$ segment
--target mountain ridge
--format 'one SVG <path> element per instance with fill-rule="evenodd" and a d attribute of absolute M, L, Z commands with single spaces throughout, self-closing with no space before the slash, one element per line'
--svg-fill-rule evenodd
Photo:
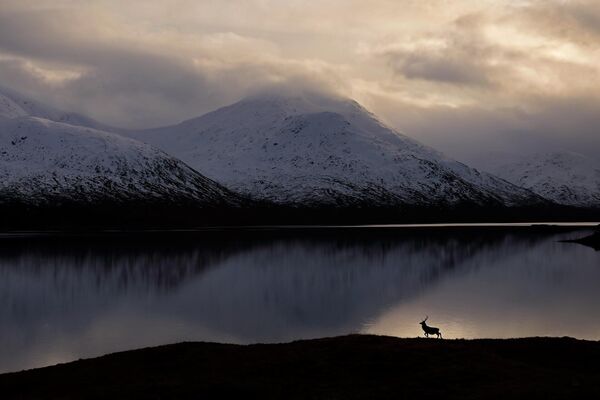
<path fill-rule="evenodd" d="M 588 158 L 582 154 L 565 151 L 555 151 L 557 152 L 537 153 L 527 155 L 500 157 L 490 160 L 482 166 L 491 172 L 517 185 L 527 188 L 540 195 L 562 205 L 600 208 L 600 163 Z"/>
<path fill-rule="evenodd" d="M 212 197 L 226 199 L 228 191 L 217 184 L 202 176 L 181 162 L 156 149 L 130 139 L 110 133 L 27 116 L 0 121 L 0 173 L 2 184 L 0 190 L 4 200 L 14 198 L 30 204 L 37 204 L 65 200 L 91 202 L 99 200 L 143 201 L 176 198 L 209 203 Z"/>
<path fill-rule="evenodd" d="M 203 173 L 233 190 L 257 199 L 271 201 L 278 204 L 315 205 L 347 204 L 396 205 L 411 205 L 452 206 L 469 203 L 478 205 L 511 206 L 544 202 L 541 198 L 526 190 L 457 162 L 426 146 L 387 127 L 355 101 L 312 94 L 289 96 L 272 94 L 252 96 L 199 117 L 171 126 L 133 132 L 131 136 L 160 148 L 176 156 Z M 377 199 L 386 199 L 389 204 L 383 204 Z"/>
<path fill-rule="evenodd" d="M 5 93 L 0 93 L 0 206 L 3 212 L 2 225 L 21 226 L 28 224 L 43 224 L 47 219 L 59 224 L 67 223 L 84 226 L 89 223 L 114 224 L 134 219 L 139 223 L 156 223 L 174 218 L 185 220 L 185 213 L 193 214 L 200 223 L 209 216 L 208 210 L 232 210 L 247 204 L 247 200 L 202 175 L 181 161 L 151 146 L 115 133 L 80 125 L 54 121 L 43 116 L 52 118 L 68 115 L 18 98 L 14 99 Z M 213 211 L 211 217 L 214 221 L 219 213 Z M 77 122 L 88 121 L 85 117 Z"/>

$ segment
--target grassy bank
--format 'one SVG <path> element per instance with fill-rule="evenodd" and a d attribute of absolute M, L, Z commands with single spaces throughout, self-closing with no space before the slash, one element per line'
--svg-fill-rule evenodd
<path fill-rule="evenodd" d="M 290 399 L 419 398 L 454 399 L 485 398 L 573 398 L 582 394 L 600 399 L 600 342 L 579 341 L 567 338 L 536 338 L 501 340 L 461 340 L 407 339 L 362 335 L 303 341 L 293 343 L 243 346 L 206 343 L 184 343 L 119 353 L 36 370 L 0 375 L 0 395 L 3 399 L 24 398 L 126 398 L 130 399 L 203 398 L 274 398 Z"/>

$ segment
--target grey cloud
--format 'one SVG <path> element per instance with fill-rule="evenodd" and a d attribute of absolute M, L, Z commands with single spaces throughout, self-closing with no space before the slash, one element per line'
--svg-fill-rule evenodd
<path fill-rule="evenodd" d="M 66 23 L 65 16 L 56 15 L 57 21 L 47 22 L 51 18 L 41 18 L 38 12 L 0 16 L 0 48 L 14 55 L 39 60 L 71 64 L 83 68 L 83 74 L 77 79 L 67 81 L 58 88 L 59 95 L 51 95 L 57 88 L 31 76 L 23 61 L 6 60 L 0 64 L 0 81 L 19 90 L 28 89 L 41 98 L 112 123 L 123 125 L 155 124 L 167 117 L 190 108 L 189 104 L 195 104 L 201 109 L 206 106 L 206 102 L 222 100 L 210 95 L 213 90 L 203 73 L 184 60 L 137 49 L 128 49 L 117 43 L 112 45 L 83 38 L 74 38 L 57 28 L 55 24 Z"/>
<path fill-rule="evenodd" d="M 62 108 L 86 114 L 107 123 L 122 127 L 148 127 L 177 122 L 183 119 L 194 117 L 231 102 L 260 87 L 286 81 L 296 85 L 315 85 L 321 87 L 335 86 L 335 74 L 324 66 L 318 74 L 300 62 L 274 60 L 262 55 L 259 49 L 251 59 L 221 60 L 222 53 L 212 54 L 209 48 L 194 54 L 175 54 L 169 50 L 127 42 L 110 42 L 87 35 L 73 36 L 68 29 L 61 31 L 60 26 L 68 23 L 72 15 L 57 13 L 50 16 L 39 13 L 13 13 L 4 15 L 0 14 L 0 50 L 12 55 L 12 59 L 0 60 L 0 83 Z M 25 63 L 26 59 L 77 68 L 83 71 L 78 78 L 53 85 L 33 75 Z M 199 58 L 206 63 L 195 63 L 193 58 Z"/>
<path fill-rule="evenodd" d="M 600 100 L 596 98 L 576 97 L 565 99 L 549 99 L 545 98 L 529 99 L 525 104 L 535 110 L 528 110 L 518 104 L 509 108 L 486 108 L 484 104 L 458 108 L 439 106 L 425 108 L 406 103 L 396 104 L 393 108 L 389 108 L 385 100 L 378 104 L 378 99 L 373 100 L 392 125 L 423 142 L 436 148 L 459 160 L 469 163 L 476 162 L 482 153 L 495 152 L 502 152 L 526 154 L 535 152 L 572 151 L 584 154 L 600 161 Z"/>
<path fill-rule="evenodd" d="M 299 87 L 312 87 L 330 91 L 335 78 L 324 78 L 307 73 L 296 65 L 236 64 L 224 69 L 207 71 L 180 60 L 162 59 L 152 56 L 146 57 L 138 56 L 121 57 L 120 61 L 95 65 L 79 77 L 56 86 L 34 76 L 22 61 L 8 60 L 0 61 L 0 83 L 56 107 L 85 114 L 106 123 L 121 127 L 131 128 L 152 127 L 173 123 L 200 115 L 219 107 L 233 102 L 244 96 L 276 83 Z"/>
<path fill-rule="evenodd" d="M 56 107 L 87 114 L 103 122 L 123 127 L 148 127 L 172 123 L 199 115 L 247 95 L 271 86 L 306 87 L 349 93 L 370 105 L 373 111 L 408 134 L 463 160 L 482 151 L 551 150 L 562 149 L 600 155 L 600 99 L 596 94 L 600 86 L 600 70 L 594 60 L 571 62 L 569 50 L 583 51 L 585 57 L 597 51 L 600 6 L 594 1 L 560 2 L 529 2 L 522 7 L 469 8 L 469 2 L 452 2 L 451 9 L 460 8 L 460 15 L 447 16 L 442 9 L 427 7 L 427 2 L 412 2 L 428 10 L 419 15 L 432 21 L 413 21 L 411 14 L 403 31 L 402 16 L 390 15 L 390 25 L 383 24 L 386 15 L 361 15 L 361 23 L 352 26 L 352 34 L 329 41 L 332 31 L 346 32 L 347 20 L 330 15 L 319 15 L 328 23 L 325 36 L 297 6 L 293 19 L 304 19 L 304 29 L 285 31 L 285 24 L 279 23 L 274 32 L 261 28 L 264 21 L 236 16 L 232 22 L 217 2 L 212 6 L 216 20 L 201 29 L 211 29 L 221 35 L 203 47 L 204 31 L 189 25 L 177 30 L 177 19 L 153 13 L 149 29 L 135 12 L 136 6 L 128 6 L 129 13 L 108 16 L 109 26 L 81 2 L 65 1 L 61 9 L 37 6 L 42 1 L 12 1 L 13 7 L 0 7 L 0 83 Z M 514 44 L 521 38 L 541 39 L 544 51 L 556 44 L 566 44 L 567 50 L 559 60 L 550 58 L 534 44 L 527 50 Z M 44 75 L 43 70 L 77 71 L 70 79 L 53 80 Z M 501 28 L 506 25 L 518 34 L 513 37 L 487 35 L 486 28 Z M 351 50 L 358 48 L 358 41 L 363 41 L 368 50 L 360 60 Z M 108 12 L 121 11 L 120 3 L 112 2 Z M 288 17 L 284 2 L 277 6 L 281 16 Z M 164 38 L 158 25 L 170 25 Z M 291 36 L 296 46 L 282 47 Z M 386 26 L 402 28 L 397 31 L 383 31 Z M 398 2 L 384 2 L 395 8 Z M 233 29 L 240 22 L 245 29 Z"/>
<path fill-rule="evenodd" d="M 3 84 L 63 108 L 84 113 L 106 122 L 122 126 L 149 126 L 169 122 L 174 119 L 187 117 L 189 113 L 206 111 L 216 103 L 227 101 L 227 87 L 218 87 L 218 82 L 208 80 L 202 72 L 182 63 L 154 57 L 138 56 L 119 57 L 119 62 L 112 60 L 107 63 L 97 63 L 78 78 L 64 83 L 57 87 L 33 76 L 23 63 L 12 61 L 0 62 L 0 80 Z"/>
<path fill-rule="evenodd" d="M 28 71 L 27 67 L 24 61 L 19 59 L 0 59 L 0 84 L 15 86 L 17 87 L 13 88 L 26 93 L 36 92 L 44 82 L 38 77 Z"/>
<path fill-rule="evenodd" d="M 589 2 L 588 3 L 573 5 L 568 8 L 572 16 L 581 26 L 584 30 L 588 30 L 594 32 L 595 34 L 600 35 L 600 5 L 596 2 L 593 3 Z"/>
<path fill-rule="evenodd" d="M 600 4 L 595 0 L 586 0 L 558 1 L 554 0 L 534 3 L 527 7 L 521 8 L 514 12 L 506 14 L 499 22 L 503 24 L 510 24 L 536 33 L 570 41 L 577 44 L 592 47 L 597 47 L 597 41 L 600 36 Z"/>
<path fill-rule="evenodd" d="M 599 37 L 590 38 L 592 29 L 584 29 L 582 24 L 574 21 L 576 13 L 581 13 L 583 19 L 583 10 L 592 11 L 585 16 L 591 25 L 600 15 L 600 6 L 596 16 L 595 8 L 566 9 L 550 3 L 545 7 L 535 2 L 535 6 L 516 8 L 497 15 L 487 15 L 480 13 L 466 14 L 457 18 L 450 24 L 442 29 L 413 37 L 408 37 L 379 47 L 375 46 L 371 54 L 384 60 L 396 79 L 405 80 L 419 80 L 433 83 L 450 84 L 458 87 L 473 87 L 492 100 L 505 90 L 515 92 L 542 91 L 553 90 L 552 84 L 559 82 L 563 85 L 574 82 L 568 91 L 581 90 L 580 77 L 586 74 L 592 77 L 598 74 L 597 64 L 583 63 L 575 58 L 556 58 L 563 49 L 574 51 L 582 50 L 591 43 L 595 46 L 594 50 L 585 49 L 583 53 L 596 54 Z M 551 82 L 544 88 L 534 77 L 542 77 L 543 73 Z M 507 37 L 498 36 L 504 26 L 509 26 Z M 490 35 L 490 29 L 494 31 L 496 36 Z"/>
<path fill-rule="evenodd" d="M 484 34 L 485 28 L 514 23 L 526 37 L 532 29 L 535 33 L 534 39 L 542 40 L 546 50 L 556 43 L 565 44 L 569 50 L 579 45 L 598 44 L 598 38 L 592 39 L 594 27 L 581 32 L 586 22 L 594 24 L 597 6 L 586 8 L 581 1 L 578 6 L 582 12 L 591 11 L 579 21 L 575 21 L 573 8 L 563 22 L 555 11 L 560 10 L 562 5 L 550 4 L 544 9 L 540 2 L 533 7 L 513 10 L 501 18 L 470 15 L 459 18 L 447 29 L 420 37 L 424 45 L 391 43 L 377 54 L 385 59 L 395 78 L 388 86 L 388 90 L 403 93 L 402 99 L 409 98 L 411 80 L 425 81 L 428 85 L 416 88 L 423 93 L 447 93 L 460 99 L 457 106 L 449 106 L 435 103 L 423 105 L 405 100 L 396 100 L 393 104 L 387 99 L 373 100 L 373 104 L 390 123 L 422 141 L 466 162 L 474 161 L 482 152 L 524 152 L 571 150 L 600 160 L 600 116 L 599 75 L 595 65 L 583 64 L 578 60 L 554 59 L 532 46 L 530 52 L 511 41 L 510 37 L 503 41 Z M 575 34 L 574 25 L 580 30 Z"/>
<path fill-rule="evenodd" d="M 485 24 L 483 16 L 477 13 L 473 13 L 460 16 L 442 32 L 433 32 L 417 37 L 406 38 L 396 46 L 392 45 L 389 49 L 377 52 L 379 57 L 383 57 L 394 74 L 409 79 L 416 79 L 460 86 L 489 86 L 493 84 L 491 79 L 496 70 L 488 64 L 487 60 L 498 53 L 499 49 L 493 47 L 484 39 L 483 28 Z M 433 42 L 438 44 L 433 47 L 427 42 Z"/>
<path fill-rule="evenodd" d="M 442 54 L 440 55 L 420 54 L 416 52 L 405 54 L 401 52 L 393 52 L 386 55 L 395 74 L 402 75 L 409 79 L 419 79 L 459 85 L 485 85 L 490 84 L 486 76 L 485 69 L 468 59 L 459 59 L 455 57 L 446 57 Z"/>

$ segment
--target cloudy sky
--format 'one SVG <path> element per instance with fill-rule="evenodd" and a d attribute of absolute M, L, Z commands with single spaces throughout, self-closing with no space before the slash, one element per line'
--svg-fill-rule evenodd
<path fill-rule="evenodd" d="M 355 98 L 393 127 L 466 161 L 488 151 L 571 150 L 598 157 L 600 148 L 600 1 L 594 0 L 304 0 L 175 0 L 153 1 L 88 0 L 0 0 L 0 84 L 61 108 L 81 112 L 110 124 L 125 127 L 149 127 L 177 122 L 225 105 L 265 87 L 284 84 L 296 88 L 319 88 Z"/>

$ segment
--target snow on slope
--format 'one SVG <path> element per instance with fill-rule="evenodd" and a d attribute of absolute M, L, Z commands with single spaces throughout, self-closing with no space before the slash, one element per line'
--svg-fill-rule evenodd
<path fill-rule="evenodd" d="M 27 112 L 11 97 L 7 96 L 0 92 L 0 118 L 14 118 L 27 115 Z"/>
<path fill-rule="evenodd" d="M 26 116 L 0 120 L 0 203 L 23 203 L 35 205 L 56 205 L 67 201 L 85 202 L 137 200 L 142 202 L 147 201 L 192 202 L 204 205 L 223 205 L 237 201 L 225 188 L 204 177 L 181 162 L 160 151 L 140 142 L 102 131 L 55 122 L 40 118 Z"/>
<path fill-rule="evenodd" d="M 555 152 L 521 156 L 512 156 L 491 158 L 483 168 L 515 184 L 529 189 L 543 197 L 560 204 L 565 205 L 600 208 L 600 163 L 590 159 L 580 154 L 569 152 Z"/>
<path fill-rule="evenodd" d="M 37 117 L 57 122 L 67 123 L 68 124 L 87 127 L 114 132 L 121 130 L 101 123 L 93 119 L 83 115 L 75 113 L 62 111 L 46 105 L 38 101 L 29 98 L 20 94 L 13 90 L 4 87 L 0 87 L 0 119 L 27 116 Z"/>
<path fill-rule="evenodd" d="M 387 127 L 354 101 L 306 93 L 299 96 L 285 96 L 270 94 L 251 97 L 198 118 L 186 121 L 178 125 L 133 133 L 133 137 L 154 145 L 181 159 L 197 170 L 231 189 L 256 198 L 269 200 L 284 204 L 443 205 L 471 204 L 516 206 L 541 202 L 539 198 L 530 192 L 486 173 L 482 173 L 450 159 Z"/>

